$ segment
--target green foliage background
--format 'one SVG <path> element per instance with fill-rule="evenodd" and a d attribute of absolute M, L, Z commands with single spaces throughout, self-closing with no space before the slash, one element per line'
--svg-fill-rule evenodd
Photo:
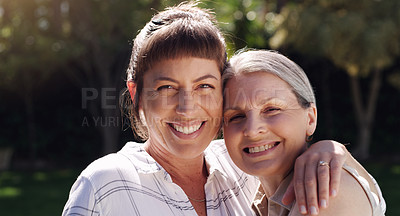
<path fill-rule="evenodd" d="M 121 148 L 127 140 L 135 140 L 128 123 L 121 116 L 118 106 L 118 96 L 122 93 L 125 83 L 125 71 L 127 67 L 133 38 L 155 12 L 181 1 L 149 0 L 0 0 L 0 149 L 11 147 L 14 151 L 9 172 L 0 172 L 0 203 L 19 201 L 7 198 L 4 194 L 19 192 L 15 188 L 36 193 L 46 189 L 45 184 L 57 191 L 60 185 L 51 185 L 51 182 L 72 182 L 76 172 L 51 171 L 41 175 L 31 171 L 24 175 L 25 170 L 57 170 L 67 168 L 81 169 L 98 157 Z M 240 48 L 277 49 L 300 65 L 307 73 L 315 89 L 319 112 L 319 124 L 314 140 L 331 139 L 348 144 L 350 151 L 357 146 L 357 126 L 351 93 L 349 76 L 359 76 L 363 100 L 367 100 L 372 70 L 377 69 L 381 70 L 382 81 L 373 122 L 369 160 L 364 162 L 383 185 L 383 189 L 389 190 L 388 203 L 393 205 L 400 195 L 390 193 L 399 177 L 398 166 L 400 159 L 400 147 L 397 136 L 400 132 L 400 2 L 396 0 L 368 0 L 356 1 L 334 0 L 274 0 L 208 0 L 200 3 L 200 7 L 211 8 L 215 12 L 219 25 L 226 35 L 229 57 Z M 62 195 L 54 198 L 54 194 L 64 194 L 71 186 L 67 185 L 63 189 L 42 199 L 65 199 Z M 99 95 L 90 101 L 84 93 L 85 89 L 96 91 Z M 390 214 L 397 215 L 399 211 L 389 209 Z M 32 199 L 27 192 L 21 199 Z M 32 181 L 37 183 L 25 189 Z"/>
<path fill-rule="evenodd" d="M 118 97 L 124 88 L 124 74 L 128 62 L 132 40 L 138 31 L 156 11 L 180 2 L 176 1 L 78 0 L 0 0 L 0 101 L 1 127 L 0 146 L 14 148 L 14 166 L 29 160 L 42 161 L 49 165 L 70 167 L 85 164 L 102 154 L 119 149 L 126 140 L 132 140 L 131 132 L 116 106 L 111 110 L 104 108 L 102 90 L 112 88 L 110 104 L 118 105 Z M 376 120 L 373 126 L 372 157 L 379 159 L 398 158 L 399 149 L 395 137 L 400 130 L 397 123 L 400 119 L 398 111 L 399 99 L 399 77 L 400 33 L 399 2 L 393 0 L 352 2 L 335 0 L 315 1 L 286 1 L 238 0 L 218 1 L 203 1 L 200 6 L 214 9 L 220 26 L 226 35 L 230 55 L 242 47 L 276 49 L 292 58 L 306 70 L 315 88 L 319 103 L 320 121 L 317 139 L 328 138 L 351 144 L 350 149 L 356 144 L 356 126 L 346 71 L 351 74 L 360 73 L 362 89 L 367 93 L 371 67 L 383 70 L 383 84 L 377 103 Z M 100 95 L 85 108 L 83 92 L 85 88 L 95 89 Z M 105 137 L 101 135 L 110 130 L 116 131 L 109 147 L 104 144 Z M 117 118 L 117 125 L 111 125 L 107 118 Z M 95 123 L 95 117 L 103 121 L 103 127 L 100 122 Z"/>
<path fill-rule="evenodd" d="M 120 0 L 68 0 L 0 0 L 0 101 L 1 126 L 0 147 L 14 147 L 13 166 L 33 165 L 29 161 L 42 161 L 46 166 L 65 167 L 84 165 L 103 154 L 120 149 L 125 141 L 133 139 L 129 126 L 121 117 L 118 107 L 118 97 L 124 88 L 124 74 L 128 63 L 132 40 L 138 31 L 156 11 L 175 4 L 180 1 Z M 400 150 L 396 137 L 399 131 L 399 83 L 400 23 L 399 2 L 394 0 L 352 2 L 336 0 L 312 1 L 292 1 L 234 0 L 222 1 L 203 1 L 199 6 L 213 9 L 221 28 L 225 32 L 229 55 L 244 47 L 270 49 L 276 49 L 295 60 L 308 74 L 315 88 L 318 101 L 320 123 L 316 139 L 334 139 L 344 143 L 351 143 L 350 149 L 356 145 L 356 126 L 347 74 L 361 73 L 361 89 L 367 93 L 371 67 L 383 70 L 382 90 L 379 95 L 372 135 L 372 157 L 379 160 L 396 159 Z M 94 89 L 100 94 L 95 100 L 87 101 L 88 107 L 84 106 L 83 90 L 87 88 Z M 107 103 L 115 105 L 109 113 L 102 103 L 108 96 L 100 93 L 106 88 L 111 88 L 111 100 Z M 106 148 L 102 134 L 114 130 L 113 142 Z M 111 125 L 107 118 L 117 119 L 117 125 Z"/>

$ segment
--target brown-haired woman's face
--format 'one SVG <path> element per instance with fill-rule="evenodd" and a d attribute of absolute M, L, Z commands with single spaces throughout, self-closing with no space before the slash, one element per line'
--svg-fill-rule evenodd
<path fill-rule="evenodd" d="M 217 65 L 215 61 L 201 58 L 188 57 L 183 58 L 164 60 L 152 66 L 152 68 L 145 72 L 143 79 L 143 90 L 140 103 L 144 114 L 149 135 L 149 142 L 156 145 L 164 150 L 180 157 L 192 158 L 201 154 L 213 139 L 221 126 L 222 106 L 222 97 L 221 76 Z"/>

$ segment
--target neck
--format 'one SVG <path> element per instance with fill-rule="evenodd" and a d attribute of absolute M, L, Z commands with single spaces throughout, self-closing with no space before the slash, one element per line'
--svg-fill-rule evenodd
<path fill-rule="evenodd" d="M 173 181 L 179 185 L 179 182 L 185 183 L 186 182 L 192 182 L 195 178 L 197 183 L 201 179 L 206 179 L 208 175 L 208 171 L 205 164 L 204 153 L 192 158 L 187 158 L 178 156 L 171 153 L 164 149 L 159 145 L 152 144 L 151 142 L 147 141 L 145 144 L 145 149 L 170 175 Z"/>
<path fill-rule="evenodd" d="M 307 148 L 307 144 L 304 144 L 293 157 L 289 157 L 289 158 L 293 158 L 292 160 L 288 159 L 288 163 L 293 165 L 288 167 L 284 168 L 281 166 L 277 171 L 276 169 L 273 175 L 270 171 L 270 173 L 264 173 L 264 175 L 258 176 L 257 176 L 259 179 L 264 191 L 267 198 L 270 198 L 276 191 L 280 185 L 281 183 L 293 169 L 295 163 L 295 159 L 304 152 L 305 152 Z"/>
<path fill-rule="evenodd" d="M 259 176 L 259 179 L 264 191 L 267 198 L 270 198 L 275 193 L 279 186 L 286 176 L 287 175 L 276 175 L 274 176 L 270 176 L 266 177 L 262 176 Z"/>
<path fill-rule="evenodd" d="M 150 139 L 145 143 L 145 150 L 168 172 L 171 177 L 173 182 L 182 188 L 182 189 L 192 204 L 196 212 L 199 216 L 206 215 L 206 198 L 205 191 L 204 187 L 207 181 L 208 174 L 208 170 L 206 166 L 204 156 L 204 152 L 202 152 L 198 155 L 196 155 L 189 157 L 183 154 L 183 155 L 187 157 L 182 157 L 181 154 L 174 154 L 163 147 L 163 146 L 156 143 L 152 143 Z"/>

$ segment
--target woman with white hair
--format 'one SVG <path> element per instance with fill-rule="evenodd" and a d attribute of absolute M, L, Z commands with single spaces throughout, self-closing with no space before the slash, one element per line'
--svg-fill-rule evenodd
<path fill-rule="evenodd" d="M 236 165 L 245 172 L 258 177 L 260 181 L 259 189 L 253 202 L 253 208 L 257 215 L 263 215 L 278 216 L 307 214 L 306 207 L 295 208 L 296 205 L 286 205 L 281 202 L 283 195 L 293 177 L 293 172 L 296 158 L 306 150 L 311 137 L 315 132 L 317 124 L 317 111 L 316 102 L 312 87 L 304 71 L 296 64 L 285 56 L 273 51 L 255 50 L 240 53 L 230 59 L 230 65 L 223 74 L 224 88 L 224 138 L 229 154 Z M 312 206 L 308 209 L 312 215 L 357 215 L 361 216 L 370 215 L 376 216 L 385 214 L 385 203 L 378 185 L 372 177 L 355 161 L 347 160 L 352 164 L 345 164 L 341 172 L 340 187 L 341 191 L 338 196 L 330 200 L 329 208 L 318 209 Z M 320 161 L 318 171 L 329 170 L 329 162 Z M 328 201 L 324 199 L 320 200 L 321 206 L 326 206 Z"/>

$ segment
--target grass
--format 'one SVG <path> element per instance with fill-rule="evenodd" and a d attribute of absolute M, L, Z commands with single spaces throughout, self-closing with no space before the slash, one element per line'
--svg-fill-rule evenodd
<path fill-rule="evenodd" d="M 76 171 L 68 170 L 59 170 L 61 171 L 19 172 L 9 171 L 0 173 L 0 209 L 1 215 L 20 216 L 46 216 L 61 215 L 63 207 L 68 197 L 69 191 L 78 174 L 80 174 Z"/>
<path fill-rule="evenodd" d="M 69 191 L 79 172 L 71 170 L 60 170 L 58 171 L 22 172 L 13 171 L 3 172 L 0 173 L 0 211 L 1 215 L 14 216 L 46 216 L 61 215 L 63 207 L 68 197 Z M 377 180 L 383 192 L 387 205 L 386 216 L 392 216 L 400 215 L 400 205 L 398 205 L 400 197 L 400 165 L 377 163 L 371 163 L 364 165 L 367 169 Z"/>

